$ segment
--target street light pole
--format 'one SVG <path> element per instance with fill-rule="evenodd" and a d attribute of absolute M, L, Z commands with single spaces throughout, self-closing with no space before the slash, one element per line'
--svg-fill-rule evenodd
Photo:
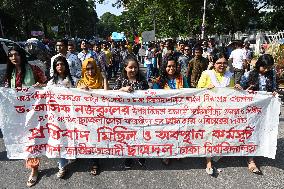
<path fill-rule="evenodd" d="M 153 22 L 154 25 L 154 29 L 153 27 L 154 31 L 154 35 L 156 36 L 156 18 L 154 16 L 154 22 L 153 20 L 154 24 Z M 156 37 L 155 38 L 156 40 Z"/>
<path fill-rule="evenodd" d="M 4 37 L 4 35 L 3 28 L 1 18 L 0 19 L 0 29 L 1 37 L 5 38 Z"/>
<path fill-rule="evenodd" d="M 69 31 L 69 37 L 71 37 L 71 25 L 70 27 L 71 23 L 70 24 L 71 20 L 70 11 L 69 9 L 72 7 L 68 7 L 68 17 L 69 27 L 68 25 L 69 29 L 68 27 Z"/>
<path fill-rule="evenodd" d="M 201 35 L 201 39 L 204 39 L 205 27 L 205 23 L 206 9 L 206 0 L 204 0 L 204 8 L 203 15 L 202 24 Z"/>

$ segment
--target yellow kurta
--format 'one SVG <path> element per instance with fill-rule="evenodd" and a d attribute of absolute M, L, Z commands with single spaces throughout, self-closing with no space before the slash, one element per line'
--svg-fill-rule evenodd
<path fill-rule="evenodd" d="M 106 60 L 106 64 L 109 65 L 110 65 L 110 64 L 112 57 L 111 51 L 109 49 L 107 50 L 103 50 L 104 54 L 105 52 Z"/>
<path fill-rule="evenodd" d="M 212 82 L 210 77 L 206 71 L 204 71 L 201 76 L 198 82 L 197 87 L 198 88 L 208 88 Z M 217 79 L 220 83 L 222 82 L 224 78 L 224 74 L 218 73 L 214 70 L 213 70 Z M 234 87 L 234 81 L 233 77 L 231 77 L 229 87 Z"/>

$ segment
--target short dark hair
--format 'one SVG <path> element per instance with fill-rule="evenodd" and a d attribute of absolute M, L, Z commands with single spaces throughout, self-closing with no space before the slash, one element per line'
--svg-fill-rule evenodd
<path fill-rule="evenodd" d="M 201 52 L 203 51 L 203 48 L 202 47 L 198 45 L 199 46 L 195 46 L 194 50 L 195 48 L 195 52 L 197 50 Z"/>
<path fill-rule="evenodd" d="M 81 45 L 83 41 L 84 42 L 89 45 L 90 45 L 90 42 L 88 40 L 84 39 L 83 40 L 82 39 L 80 43 Z"/>
<path fill-rule="evenodd" d="M 68 45 L 68 41 L 65 39 L 60 39 L 56 41 L 59 42 L 63 43 L 66 48 Z"/>
<path fill-rule="evenodd" d="M 68 41 L 68 46 L 75 46 L 75 45 L 73 41 Z"/>
<path fill-rule="evenodd" d="M 221 52 L 219 53 L 217 53 L 213 58 L 213 63 L 215 64 L 218 59 L 225 58 L 227 61 L 228 59 L 228 57 L 225 53 Z"/>

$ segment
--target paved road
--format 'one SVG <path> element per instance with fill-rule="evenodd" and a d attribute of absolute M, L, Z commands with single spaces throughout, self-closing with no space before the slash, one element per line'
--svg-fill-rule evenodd
<path fill-rule="evenodd" d="M 140 168 L 136 162 L 132 170 L 124 171 L 122 167 L 123 161 L 120 159 L 106 159 L 102 160 L 102 170 L 101 174 L 95 177 L 89 174 L 89 169 L 92 162 L 88 159 L 80 159 L 69 167 L 70 170 L 65 179 L 60 180 L 56 178 L 57 167 L 55 159 L 42 158 L 40 169 L 39 182 L 33 188 L 43 189 L 48 188 L 59 189 L 80 188 L 89 189 L 93 188 L 100 189 L 127 189 L 131 188 L 140 189 L 149 189 L 156 188 L 160 189 L 191 188 L 205 189 L 214 188 L 241 188 L 247 189 L 274 188 L 284 188 L 284 106 L 281 111 L 278 141 L 278 146 L 276 158 L 275 160 L 262 157 L 255 158 L 264 174 L 263 176 L 254 175 L 248 172 L 244 158 L 236 157 L 229 157 L 223 158 L 216 164 L 222 171 L 217 178 L 210 177 L 205 173 L 204 164 L 205 166 L 204 158 L 188 158 L 177 161 L 173 161 L 171 165 L 166 167 L 162 165 L 160 159 L 148 159 L 145 168 Z M 26 188 L 26 181 L 30 172 L 24 168 L 24 160 L 11 160 L 7 159 L 3 140 L 1 135 L 0 140 L 0 188 Z"/>
<path fill-rule="evenodd" d="M 122 159 L 106 159 L 102 160 L 102 170 L 101 174 L 95 177 L 89 174 L 89 169 L 92 162 L 88 159 L 80 159 L 69 166 L 69 172 L 64 180 L 56 179 L 56 159 L 51 159 L 43 158 L 40 168 L 40 178 L 38 184 L 32 188 L 50 188 L 57 189 L 81 188 L 88 189 L 92 188 L 101 189 L 111 189 L 109 188 L 121 189 L 136 188 L 134 189 L 170 188 L 202 188 L 206 189 L 211 188 L 245 188 L 249 189 L 270 188 L 284 188 L 284 108 L 282 107 L 281 111 L 278 141 L 278 146 L 276 158 L 275 160 L 262 157 L 257 158 L 256 160 L 264 174 L 263 176 L 258 176 L 248 172 L 244 158 L 234 157 L 227 157 L 220 160 L 217 165 L 222 171 L 217 178 L 210 177 L 205 173 L 204 166 L 204 158 L 188 158 L 177 161 L 173 161 L 171 165 L 166 167 L 162 165 L 159 159 L 148 159 L 145 168 L 140 168 L 136 162 L 132 170 L 124 171 L 122 167 Z M 0 142 L 0 188 L 25 188 L 26 180 L 29 174 L 28 170 L 24 168 L 24 160 L 11 160 L 7 159 L 3 140 L 1 135 Z"/>

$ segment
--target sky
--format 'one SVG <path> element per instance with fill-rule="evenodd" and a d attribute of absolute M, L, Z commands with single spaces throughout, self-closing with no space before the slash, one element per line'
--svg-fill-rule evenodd
<path fill-rule="evenodd" d="M 117 1 L 115 0 L 107 0 L 102 4 L 96 3 L 96 11 L 99 18 L 106 12 L 109 12 L 116 15 L 120 15 L 123 10 L 123 8 L 122 7 L 118 9 L 116 7 L 112 7 L 112 3 L 114 3 Z"/>

